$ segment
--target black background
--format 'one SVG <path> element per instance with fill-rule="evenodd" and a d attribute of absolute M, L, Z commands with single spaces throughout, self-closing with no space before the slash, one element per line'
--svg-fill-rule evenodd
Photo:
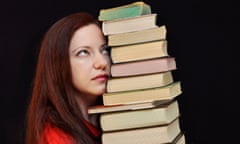
<path fill-rule="evenodd" d="M 233 17 L 230 12 L 232 10 L 230 1 L 204 0 L 195 1 L 185 0 L 146 0 L 145 2 L 151 5 L 153 13 L 158 13 L 158 25 L 166 25 L 168 33 L 167 37 L 168 41 L 168 49 L 171 56 L 175 57 L 178 69 L 173 72 L 175 80 L 180 80 L 182 83 L 183 94 L 179 96 L 179 100 L 181 115 L 181 129 L 185 133 L 187 144 L 202 144 L 231 143 L 230 141 L 234 139 L 229 137 L 235 124 L 228 122 L 229 118 L 235 116 L 230 114 L 229 108 L 234 97 L 232 90 L 232 62 L 231 58 L 233 45 L 231 41 L 232 21 Z M 39 43 L 44 33 L 50 25 L 60 18 L 74 12 L 87 11 L 93 14 L 97 17 L 100 9 L 118 6 L 133 2 L 133 0 L 90 0 L 86 1 L 74 0 L 52 0 L 12 1 L 10 0 L 0 5 L 0 69 L 1 67 L 0 84 L 1 91 L 0 110 L 1 114 L 0 121 L 0 144 L 23 144 L 24 128 L 24 117 L 28 99 L 30 95 Z"/>

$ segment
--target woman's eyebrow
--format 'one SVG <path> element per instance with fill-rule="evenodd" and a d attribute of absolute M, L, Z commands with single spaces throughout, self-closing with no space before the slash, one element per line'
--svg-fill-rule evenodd
<path fill-rule="evenodd" d="M 74 53 L 75 52 L 79 49 L 81 48 L 90 49 L 91 49 L 91 47 L 87 45 L 82 45 L 80 46 L 79 46 L 75 48 L 73 48 L 72 52 Z"/>

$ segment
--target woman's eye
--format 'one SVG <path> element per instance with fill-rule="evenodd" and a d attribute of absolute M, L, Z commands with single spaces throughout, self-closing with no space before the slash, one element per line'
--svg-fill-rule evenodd
<path fill-rule="evenodd" d="M 77 56 L 85 56 L 89 55 L 89 52 L 86 50 L 80 50 L 77 54 Z"/>
<path fill-rule="evenodd" d="M 102 53 L 106 55 L 109 55 L 110 53 L 110 48 L 109 47 L 105 47 L 104 49 L 103 47 Z"/>

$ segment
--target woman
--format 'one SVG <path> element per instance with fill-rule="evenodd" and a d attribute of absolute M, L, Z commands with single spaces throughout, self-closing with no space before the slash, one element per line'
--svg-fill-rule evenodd
<path fill-rule="evenodd" d="M 86 13 L 83 12 L 70 15 L 63 18 L 54 24 L 45 35 L 41 45 L 35 77 L 32 97 L 29 105 L 27 117 L 27 123 L 26 144 L 87 144 L 98 143 L 100 136 L 100 131 L 98 125 L 98 120 L 96 116 L 87 115 L 87 107 L 89 106 L 98 104 L 100 96 L 106 91 L 106 84 L 110 71 L 110 59 L 107 45 L 99 23 L 94 17 Z"/>

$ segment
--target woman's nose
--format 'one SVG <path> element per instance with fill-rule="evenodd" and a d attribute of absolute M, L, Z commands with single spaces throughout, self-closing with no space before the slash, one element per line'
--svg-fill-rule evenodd
<path fill-rule="evenodd" d="M 97 69 L 105 69 L 106 68 L 108 64 L 108 60 L 106 56 L 100 53 L 98 54 L 96 54 L 94 62 L 94 67 Z"/>

